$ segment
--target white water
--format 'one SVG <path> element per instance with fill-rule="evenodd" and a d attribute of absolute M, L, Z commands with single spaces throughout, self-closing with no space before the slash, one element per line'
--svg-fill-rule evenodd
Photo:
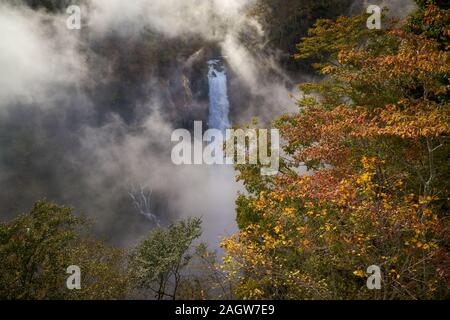
<path fill-rule="evenodd" d="M 209 205 L 208 219 L 204 221 L 204 235 L 215 249 L 219 248 L 219 243 L 220 239 L 235 232 L 237 228 L 235 220 L 235 199 L 238 188 L 235 181 L 234 170 L 232 166 L 222 165 L 215 165 L 210 168 L 209 182 L 207 182 L 210 187 L 207 198 Z M 225 68 L 222 65 L 220 60 L 208 60 L 209 70 L 208 74 L 209 86 L 209 110 L 208 129 L 219 129 L 225 137 L 226 130 L 231 127 L 229 116 L 230 106 L 227 89 L 227 76 Z"/>
<path fill-rule="evenodd" d="M 208 60 L 209 70 L 208 74 L 209 86 L 209 98 L 210 102 L 209 111 L 209 119 L 208 124 L 209 128 L 219 129 L 225 137 L 226 128 L 227 129 L 231 127 L 229 119 L 229 103 L 227 89 L 227 77 L 225 69 L 221 66 L 221 62 L 218 60 Z"/>
<path fill-rule="evenodd" d="M 129 195 L 135 208 L 139 214 L 145 217 L 152 223 L 156 226 L 159 226 L 160 224 L 157 216 L 151 212 L 151 201 L 152 191 L 150 191 L 146 187 L 142 187 L 137 188 L 133 188 L 129 191 Z"/>

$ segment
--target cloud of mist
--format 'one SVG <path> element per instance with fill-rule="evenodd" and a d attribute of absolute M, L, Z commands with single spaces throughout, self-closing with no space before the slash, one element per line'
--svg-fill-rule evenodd
<path fill-rule="evenodd" d="M 204 239 L 217 249 L 219 238 L 235 230 L 235 195 L 243 187 L 236 183 L 233 168 L 227 167 L 218 169 L 207 166 L 174 166 L 170 157 L 172 131 L 182 124 L 189 129 L 194 120 L 203 120 L 206 128 L 207 110 L 207 60 L 221 55 L 228 68 L 229 91 L 234 122 L 246 122 L 256 115 L 267 123 L 276 115 L 296 110 L 295 101 L 289 96 L 297 94 L 293 81 L 277 64 L 277 52 L 266 49 L 263 29 L 257 21 L 247 15 L 244 9 L 256 0 L 133 0 L 83 0 L 82 5 L 82 30 L 67 30 L 65 12 L 51 13 L 31 9 L 24 5 L 0 5 L 0 164 L 0 183 L 5 191 L 0 196 L 0 217 L 7 218 L 24 211 L 36 200 L 43 198 L 74 206 L 77 212 L 85 213 L 95 221 L 95 230 L 98 235 L 116 244 L 130 246 L 147 233 L 154 225 L 136 212 L 128 192 L 135 187 L 145 187 L 152 191 L 151 209 L 164 225 L 182 217 L 201 216 L 204 220 Z M 409 11 L 411 1 L 388 1 L 392 10 L 401 13 Z"/>
<path fill-rule="evenodd" d="M 170 138 L 173 128 L 162 119 L 158 111 L 159 106 L 155 106 L 153 113 L 138 127 L 132 130 L 117 117 L 105 126 L 100 128 L 86 128 L 83 134 L 82 143 L 82 150 L 92 151 L 90 158 L 90 166 L 86 168 L 88 189 L 96 194 L 97 202 L 102 207 L 99 213 L 105 216 L 95 216 L 102 221 L 107 221 L 115 217 L 105 210 L 110 207 L 111 194 L 123 195 L 134 186 L 144 187 L 151 191 L 152 195 L 162 195 L 167 203 L 161 211 L 157 208 L 152 213 L 156 214 L 164 225 L 174 220 L 185 217 L 202 217 L 204 230 L 202 239 L 217 249 L 220 236 L 224 236 L 234 231 L 234 200 L 240 186 L 234 182 L 234 170 L 229 167 L 222 168 L 218 171 L 208 166 L 175 166 L 170 159 Z M 135 235 L 130 239 L 128 244 L 132 244 Z M 158 201 L 158 198 L 151 198 L 150 201 Z"/>
<path fill-rule="evenodd" d="M 250 90 L 257 99 L 255 104 L 245 106 L 245 110 L 239 114 L 247 121 L 252 117 L 256 116 L 265 121 L 269 121 L 275 117 L 284 113 L 293 112 L 297 110 L 295 100 L 290 97 L 293 95 L 298 95 L 298 91 L 292 86 L 293 82 L 281 69 L 276 63 L 273 55 L 257 54 L 253 53 L 244 46 L 237 38 L 232 35 L 228 35 L 223 42 L 220 43 L 227 62 L 234 73 Z"/>
<path fill-rule="evenodd" d="M 243 187 L 235 182 L 235 173 L 231 167 L 213 168 L 206 166 L 174 166 L 171 161 L 171 132 L 181 125 L 191 129 L 193 120 L 207 120 L 207 60 L 221 56 L 228 68 L 229 90 L 233 121 L 243 123 L 256 116 L 266 123 L 279 114 L 296 110 L 295 101 L 289 96 L 297 94 L 293 81 L 277 64 L 277 52 L 267 48 L 264 31 L 260 24 L 244 10 L 256 0 L 133 0 L 80 0 L 82 11 L 82 30 L 67 30 L 65 10 L 54 14 L 32 9 L 24 5 L 0 5 L 0 140 L 0 183 L 6 191 L 0 195 L 0 217 L 8 217 L 26 210 L 33 201 L 43 198 L 74 206 L 77 212 L 85 213 L 95 221 L 95 233 L 116 244 L 130 246 L 155 226 L 136 211 L 128 194 L 134 187 L 144 187 L 151 191 L 151 209 L 164 225 L 187 216 L 201 216 L 204 220 L 204 239 L 217 249 L 219 238 L 235 230 L 235 196 Z M 389 1 L 398 12 L 406 10 L 405 1 Z"/>
<path fill-rule="evenodd" d="M 214 40 L 230 28 L 238 29 L 249 20 L 243 15 L 241 9 L 255 0 L 229 0 L 225 1 L 217 0 L 208 1 L 200 0 L 185 1 L 175 0 L 137 0 L 129 2 L 118 0 L 95 0 L 89 5 L 92 12 L 89 17 L 89 25 L 95 30 L 102 33 L 114 31 L 135 34 L 145 28 L 149 28 L 172 37 L 178 36 L 189 33 L 199 35 L 205 38 Z"/>
<path fill-rule="evenodd" d="M 77 50 L 77 38 L 65 28 L 61 27 L 64 21 L 41 12 L 37 12 L 25 7 L 12 7 L 0 3 L 0 36 L 1 40 L 0 61 L 0 108 L 16 103 L 34 103 L 44 107 L 53 106 L 62 97 L 60 91 L 70 87 L 75 89 L 85 76 L 87 67 Z"/>
<path fill-rule="evenodd" d="M 206 166 L 175 167 L 170 160 L 170 135 L 175 126 L 167 118 L 169 106 L 175 104 L 175 113 L 184 108 L 171 98 L 166 87 L 174 85 L 171 79 L 177 77 L 186 62 L 174 61 L 167 72 L 176 71 L 176 75 L 166 74 L 169 84 L 165 84 L 153 74 L 142 75 L 142 90 L 132 96 L 135 88 L 129 87 L 131 103 L 120 101 L 118 106 L 102 105 L 101 101 L 110 101 L 112 83 L 121 82 L 116 70 L 120 52 L 101 57 L 98 47 L 111 45 L 109 39 L 113 37 L 113 49 L 117 51 L 127 41 L 138 43 L 145 37 L 145 32 L 150 30 L 167 38 L 182 38 L 187 35 L 196 36 L 207 42 L 225 43 L 231 37 L 237 40 L 240 32 L 248 28 L 257 34 L 261 32 L 257 23 L 248 19 L 241 11 L 250 1 L 243 0 L 200 2 L 195 3 L 179 0 L 140 0 L 129 2 L 114 0 L 92 0 L 84 3 L 82 13 L 83 28 L 79 31 L 67 30 L 65 23 L 67 16 L 64 12 L 52 14 L 30 9 L 24 5 L 0 5 L 0 107 L 0 134 L 3 140 L 0 152 L 0 182 L 7 190 L 0 199 L 0 215 L 4 218 L 25 211 L 33 201 L 43 198 L 74 206 L 77 212 L 83 212 L 94 219 L 96 233 L 112 242 L 128 246 L 147 233 L 152 225 L 136 213 L 127 192 L 134 186 L 144 186 L 152 190 L 153 210 L 165 224 L 182 217 L 201 215 L 204 219 L 205 239 L 216 248 L 219 237 L 234 231 L 235 209 L 234 199 L 240 186 L 236 184 L 232 168 L 226 168 L 219 174 Z M 130 119 L 123 118 L 122 113 L 130 108 L 130 103 L 134 112 Z M 258 64 L 248 57 L 249 68 Z"/>

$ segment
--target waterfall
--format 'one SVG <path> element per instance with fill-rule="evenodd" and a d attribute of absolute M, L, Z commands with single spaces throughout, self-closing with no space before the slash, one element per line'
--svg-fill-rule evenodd
<path fill-rule="evenodd" d="M 224 136 L 227 129 L 231 127 L 229 119 L 229 103 L 227 89 L 227 77 L 225 69 L 221 64 L 220 60 L 208 60 L 209 70 L 208 74 L 209 86 L 209 102 L 210 100 L 208 127 L 220 130 Z"/>
<path fill-rule="evenodd" d="M 204 201 L 209 202 L 208 211 L 208 216 L 204 224 L 204 235 L 209 241 L 213 248 L 218 250 L 220 256 L 219 242 L 220 238 L 229 235 L 237 230 L 235 219 L 235 198 L 237 193 L 237 189 L 235 181 L 234 169 L 230 166 L 222 165 L 214 165 L 209 168 L 208 194 Z M 209 69 L 208 73 L 209 89 L 209 107 L 208 128 L 220 130 L 225 137 L 226 130 L 231 127 L 229 116 L 230 107 L 227 89 L 227 76 L 225 68 L 220 60 L 210 60 L 208 63 Z"/>

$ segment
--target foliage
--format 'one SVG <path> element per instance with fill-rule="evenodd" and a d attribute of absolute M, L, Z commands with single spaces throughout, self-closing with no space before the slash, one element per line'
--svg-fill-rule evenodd
<path fill-rule="evenodd" d="M 299 102 L 300 110 L 298 114 L 284 116 L 275 122 L 286 142 L 284 168 L 275 179 L 260 178 L 254 167 L 239 166 L 240 176 L 249 193 L 240 195 L 237 203 L 240 232 L 224 241 L 223 245 L 227 252 L 224 261 L 231 277 L 237 281 L 236 294 L 243 299 L 440 299 L 448 297 L 449 259 L 448 245 L 449 153 L 450 112 L 448 96 L 450 68 L 450 54 L 437 40 L 424 33 L 408 32 L 408 26 L 398 27 L 392 22 L 386 30 L 369 30 L 365 28 L 366 16 L 340 17 L 336 21 L 320 20 L 298 46 L 298 58 L 321 57 L 315 68 L 325 77 L 323 81 L 300 85 L 305 95 Z M 377 264 L 382 270 L 382 290 L 369 290 L 366 286 L 366 267 Z"/>
<path fill-rule="evenodd" d="M 423 34 L 438 41 L 442 48 L 448 50 L 450 45 L 450 32 L 449 28 L 450 20 L 450 6 L 448 1 L 441 1 L 419 0 L 417 2 L 420 8 L 415 14 L 411 16 L 410 21 L 407 27 L 409 31 L 419 34 Z"/>
<path fill-rule="evenodd" d="M 288 53 L 293 53 L 299 36 L 305 35 L 307 30 L 319 17 L 326 18 L 333 18 L 349 9 L 353 1 L 349 0 L 322 0 L 318 1 L 278 0 L 258 0 L 249 7 L 249 15 L 254 16 L 263 26 L 268 43 L 279 50 Z M 303 70 L 309 65 L 290 59 L 287 54 L 285 61 L 280 61 L 290 69 L 297 70 L 301 66 Z"/>
<path fill-rule="evenodd" d="M 184 275 L 183 279 L 181 279 L 177 294 L 177 299 L 182 300 L 209 300 L 213 299 L 230 300 L 234 298 L 232 290 L 234 284 L 227 278 L 227 275 L 222 268 L 217 252 L 209 250 L 207 245 L 201 242 L 195 249 L 192 259 Z"/>
<path fill-rule="evenodd" d="M 299 61 L 311 62 L 323 81 L 303 84 L 299 87 L 305 95 L 298 101 L 299 113 L 281 116 L 274 124 L 281 132 L 285 143 L 279 176 L 261 177 L 259 165 L 239 165 L 240 177 L 247 191 L 237 198 L 237 220 L 240 232 L 222 242 L 226 252 L 223 265 L 218 264 L 216 255 L 202 245 L 194 247 L 194 243 L 201 235 L 201 219 L 190 219 L 154 231 L 134 248 L 128 261 L 123 251 L 87 237 L 81 230 L 87 224 L 69 208 L 38 201 L 30 212 L 0 226 L 0 299 L 114 299 L 128 297 L 131 285 L 150 292 L 158 299 L 209 299 L 214 297 L 256 299 L 443 299 L 449 297 L 449 225 L 448 221 L 450 101 L 449 7 L 447 1 L 416 0 L 420 8 L 403 26 L 394 21 L 385 21 L 383 30 L 366 29 L 367 15 L 318 20 L 301 42 L 295 46 L 298 39 L 318 16 L 332 18 L 347 9 L 353 1 L 337 1 L 258 0 L 249 12 L 263 24 L 268 42 L 286 52 L 298 51 L 292 63 L 297 69 Z M 186 59 L 202 47 L 215 46 L 196 36 L 170 39 L 156 32 L 145 31 L 145 40 L 128 39 L 127 45 L 117 46 L 119 37 L 112 36 L 92 50 L 112 56 L 111 72 L 117 75 L 117 87 L 110 98 L 118 112 L 126 112 L 124 97 L 138 95 L 149 74 L 155 75 L 167 89 L 171 83 L 165 76 L 173 71 L 172 61 Z M 77 264 L 82 270 L 82 290 L 66 289 L 66 267 Z M 368 290 L 366 268 L 376 264 L 382 268 L 382 290 Z M 62 12 L 68 1 L 30 0 L 24 2 L 35 9 Z M 17 151 L 28 153 L 32 144 L 16 145 Z M 192 72 L 198 75 L 205 73 L 200 63 Z M 23 1 L 9 0 L 18 6 Z"/>
<path fill-rule="evenodd" d="M 127 286 L 127 278 L 125 273 L 124 256 L 121 250 L 110 248 L 100 242 L 81 237 L 80 227 L 85 225 L 84 220 L 74 215 L 70 208 L 60 207 L 54 204 L 41 201 L 36 203 L 29 214 L 22 215 L 10 222 L 0 224 L 0 258 L 2 262 L 0 269 L 0 297 L 4 299 L 105 299 L 120 298 L 125 293 Z M 66 286 L 66 280 L 68 276 L 66 269 L 71 265 L 78 265 L 81 270 L 81 290 L 68 290 Z"/>
<path fill-rule="evenodd" d="M 131 271 L 134 281 L 139 288 L 151 290 L 159 301 L 167 297 L 176 300 L 178 288 L 183 277 L 182 273 L 184 268 L 188 265 L 192 258 L 191 248 L 193 243 L 201 234 L 201 219 L 197 218 L 193 218 L 172 225 L 167 228 L 158 228 L 151 232 L 149 236 L 135 247 L 131 255 Z"/>

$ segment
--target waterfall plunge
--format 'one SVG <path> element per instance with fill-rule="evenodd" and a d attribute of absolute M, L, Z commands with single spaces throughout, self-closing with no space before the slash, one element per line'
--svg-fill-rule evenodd
<path fill-rule="evenodd" d="M 208 193 L 209 211 L 204 222 L 204 235 L 215 248 L 219 248 L 219 239 L 236 231 L 235 212 L 235 199 L 238 187 L 235 181 L 234 169 L 230 166 L 224 165 L 215 165 L 210 167 L 210 174 L 208 183 L 210 188 Z M 209 88 L 209 114 L 208 125 L 209 129 L 219 129 L 225 137 L 226 130 L 230 128 L 229 112 L 230 106 L 228 98 L 227 85 L 227 76 L 226 71 L 220 60 L 208 60 L 209 72 L 208 71 Z"/>
<path fill-rule="evenodd" d="M 212 128 L 220 130 L 224 136 L 227 129 L 231 127 L 229 119 L 229 103 L 227 89 L 227 77 L 224 69 L 219 60 L 211 60 L 208 62 L 209 68 L 208 76 L 209 82 L 209 98 L 210 102 L 209 111 L 209 119 L 208 124 L 209 128 Z"/>

